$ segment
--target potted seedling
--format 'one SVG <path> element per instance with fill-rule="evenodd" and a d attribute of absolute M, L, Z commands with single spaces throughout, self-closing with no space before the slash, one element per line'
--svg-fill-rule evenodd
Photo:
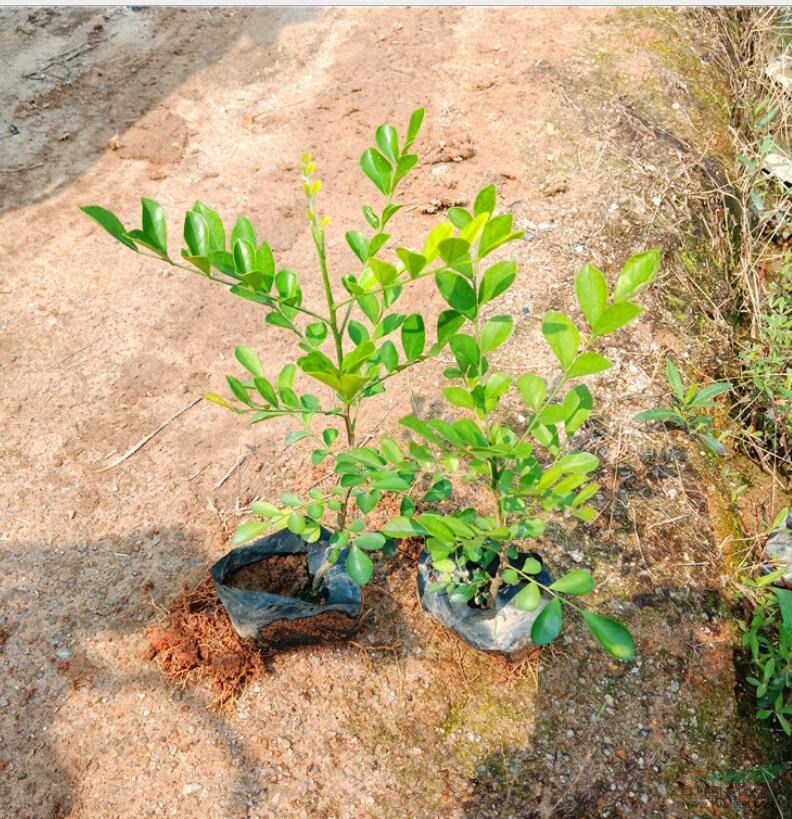
<path fill-rule="evenodd" d="M 610 293 L 604 274 L 588 263 L 578 272 L 575 283 L 578 302 L 588 328 L 583 332 L 563 313 L 549 309 L 542 322 L 542 333 L 560 365 L 560 375 L 550 384 L 531 372 L 514 377 L 490 365 L 490 355 L 508 340 L 513 328 L 511 316 L 495 315 L 483 320 L 484 308 L 511 285 L 516 275 L 516 263 L 504 259 L 493 264 L 487 257 L 496 246 L 516 238 L 509 215 L 495 215 L 495 188 L 481 190 L 472 213 L 456 207 L 448 215 L 459 234 L 440 247 L 449 265 L 435 276 L 438 288 L 451 308 L 445 320 L 455 326 L 448 339 L 454 363 L 444 372 L 450 383 L 443 391 L 448 402 L 466 415 L 458 420 L 405 418 L 401 422 L 420 439 L 409 447 L 413 463 L 434 480 L 419 509 L 403 503 L 401 515 L 389 521 L 382 531 L 392 537 L 417 535 L 426 539 L 418 570 L 419 595 L 425 610 L 477 649 L 518 656 L 529 644 L 545 645 L 561 633 L 564 605 L 579 613 L 599 643 L 613 656 L 628 661 L 635 653 L 630 631 L 614 620 L 583 608 L 575 598 L 594 590 L 591 573 L 578 568 L 554 581 L 531 545 L 544 535 L 547 518 L 563 515 L 590 523 L 597 513 L 587 503 L 600 488 L 591 478 L 599 466 L 599 457 L 577 445 L 575 435 L 592 413 L 594 397 L 580 379 L 607 370 L 612 363 L 595 349 L 602 340 L 638 317 L 644 310 L 632 299 L 652 281 L 659 264 L 659 252 L 648 251 L 629 258 Z M 503 399 L 515 388 L 527 417 L 524 423 L 510 424 L 498 410 Z M 454 481 L 461 481 L 476 498 L 476 507 L 449 506 Z M 447 508 L 426 508 L 443 501 Z"/>
<path fill-rule="evenodd" d="M 516 277 L 515 262 L 500 261 L 480 269 L 482 260 L 499 247 L 521 237 L 510 214 L 496 214 L 494 185 L 479 192 L 472 213 L 454 207 L 417 250 L 397 246 L 387 262 L 388 224 L 402 206 L 392 200 L 398 185 L 419 161 L 411 151 L 425 113 L 415 110 L 402 140 L 392 125 L 377 128 L 375 145 L 362 153 L 360 167 L 386 200 L 378 213 L 368 204 L 361 209 L 369 231 L 348 231 L 345 238 L 360 267 L 358 275 L 331 276 L 324 241 L 329 220 L 318 215 L 316 198 L 321 186 L 311 156 L 303 156 L 302 168 L 309 223 L 325 297 L 320 305 L 305 306 L 298 272 L 279 265 L 246 217 L 238 217 L 228 239 L 220 215 L 200 201 L 185 215 L 181 259 L 170 256 L 165 213 L 157 201 L 142 199 L 142 227 L 128 231 L 114 213 L 95 205 L 82 210 L 129 249 L 227 286 L 232 294 L 259 305 L 269 326 L 292 335 L 301 355 L 272 375 L 252 348 L 238 346 L 234 353 L 245 374 L 228 377 L 229 399 L 210 392 L 205 397 L 256 424 L 287 415 L 297 427 L 286 436 L 286 446 L 311 438 L 313 464 L 332 463 L 332 484 L 321 483 L 302 497 L 288 491 L 275 502 L 257 499 L 249 508 L 254 520 L 242 524 L 232 537 L 237 547 L 216 563 L 211 572 L 219 596 L 240 634 L 268 647 L 347 636 L 354 630 L 362 601 L 359 588 L 373 576 L 372 552 L 392 550 L 394 538 L 417 534 L 427 540 L 420 566 L 422 600 L 431 611 L 436 600 L 450 612 L 474 611 L 473 619 L 497 617 L 505 605 L 534 642 L 548 642 L 560 628 L 559 595 L 586 592 L 592 584 L 589 574 L 573 573 L 553 583 L 525 542 L 542 534 L 545 513 L 564 510 L 586 521 L 594 514 L 584 503 L 597 489 L 586 480 L 597 464 L 595 456 L 569 449 L 568 439 L 591 413 L 591 395 L 581 384 L 560 396 L 569 381 L 607 368 L 609 362 L 588 347 L 636 317 L 642 309 L 629 300 L 649 282 L 657 266 L 656 252 L 631 258 L 619 278 L 610 304 L 602 273 L 587 265 L 578 277 L 578 295 L 592 330 L 588 342 L 579 350 L 579 333 L 568 318 L 549 312 L 543 330 L 563 367 L 563 376 L 550 390 L 538 376 L 523 375 L 516 384 L 532 411 L 525 430 L 511 430 L 496 418 L 496 409 L 512 383 L 504 373 L 490 372 L 486 355 L 505 342 L 513 326 L 505 315 L 482 322 L 479 309 L 505 291 Z M 458 382 L 445 391 L 452 404 L 471 410 L 473 417 L 454 422 L 403 420 L 425 443 L 410 442 L 406 451 L 390 437 L 368 446 L 358 440 L 358 426 L 365 400 L 385 390 L 388 380 L 418 363 L 440 355 L 448 345 L 457 364 L 445 373 Z M 431 277 L 450 306 L 437 317 L 435 340 L 427 346 L 426 320 L 420 312 L 400 313 L 396 304 L 406 288 Z M 468 478 L 492 492 L 494 511 L 462 510 L 442 515 L 424 508 L 450 498 L 453 478 L 464 464 Z M 632 643 L 623 627 L 588 611 L 584 616 L 597 637 L 618 657 L 632 656 Z M 402 496 L 399 516 L 383 527 L 371 522 L 388 493 Z M 323 397 L 301 391 L 306 380 L 315 382 Z M 420 511 L 410 496 L 421 485 Z M 501 638 L 478 647 L 501 649 Z M 456 619 L 436 614 L 454 628 Z"/>
<path fill-rule="evenodd" d="M 311 463 L 332 463 L 333 484 L 314 487 L 303 497 L 287 491 L 276 503 L 258 499 L 249 508 L 255 519 L 240 526 L 232 538 L 237 545 L 255 541 L 226 555 L 211 569 L 215 587 L 239 634 L 267 647 L 347 636 L 355 627 L 361 604 L 360 586 L 368 582 L 374 569 L 370 553 L 393 547 L 393 540 L 366 524 L 386 493 L 410 491 L 418 468 L 403 458 L 395 443 L 382 442 L 383 458 L 374 448 L 358 445 L 358 421 L 366 399 L 384 391 L 390 378 L 443 350 L 455 322 L 439 321 L 436 340 L 429 345 L 423 315 L 399 312 L 396 306 L 404 288 L 447 267 L 439 248 L 454 228 L 443 224 L 429 234 L 420 252 L 397 246 L 390 262 L 381 258 L 389 239 L 388 224 L 402 207 L 393 198 L 400 182 L 418 163 L 417 155 L 410 152 L 424 119 L 423 108 L 413 112 L 403 138 L 391 124 L 378 127 L 374 145 L 363 152 L 359 165 L 385 199 L 379 211 L 366 204 L 361 210 L 369 231 L 350 230 L 345 236 L 361 272 L 334 278 L 328 268 L 325 240 L 329 220 L 318 215 L 316 198 L 322 184 L 314 177 L 315 165 L 310 155 L 303 156 L 302 173 L 309 227 L 315 248 L 324 297 L 320 305 L 304 305 L 300 276 L 295 270 L 278 265 L 268 244 L 260 240 L 250 220 L 239 215 L 228 237 L 219 213 L 199 201 L 185 214 L 183 232 L 185 247 L 176 258 L 170 253 L 165 212 L 155 200 L 142 198 L 142 226 L 128 231 L 116 215 L 101 206 L 88 206 L 81 209 L 128 249 L 225 285 L 232 294 L 259 305 L 271 330 L 290 334 L 301 354 L 273 375 L 249 346 L 236 347 L 235 355 L 244 373 L 228 376 L 229 399 L 210 392 L 203 397 L 257 424 L 287 415 L 297 427 L 285 437 L 286 447 L 308 438 L 315 442 Z M 312 382 L 323 394 L 321 398 L 297 384 Z"/>

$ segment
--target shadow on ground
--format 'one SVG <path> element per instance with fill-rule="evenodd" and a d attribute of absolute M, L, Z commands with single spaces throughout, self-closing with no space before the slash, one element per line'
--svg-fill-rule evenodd
<path fill-rule="evenodd" d="M 99 8 L 7 8 L 0 11 L 0 47 L 6 66 L 0 89 L 0 214 L 36 203 L 58 194 L 83 175 L 118 136 L 120 158 L 142 159 L 152 152 L 165 163 L 179 160 L 191 136 L 184 120 L 171 110 L 157 112 L 149 131 L 134 144 L 124 145 L 123 133 L 153 110 L 190 77 L 222 59 L 233 48 L 239 56 L 228 85 L 237 88 L 257 79 L 275 63 L 278 34 L 284 26 L 308 21 L 318 14 L 317 8 L 181 8 L 120 6 Z"/>

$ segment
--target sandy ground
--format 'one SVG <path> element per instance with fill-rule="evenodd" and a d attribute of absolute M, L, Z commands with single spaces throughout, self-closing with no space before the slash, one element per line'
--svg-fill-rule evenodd
<path fill-rule="evenodd" d="M 693 49 L 687 69 L 667 59 L 668 17 L 579 9 L 353 9 L 163 10 L 7 9 L 0 12 L 2 132 L 0 136 L 0 421 L 3 671 L 0 681 L 0 815 L 21 817 L 696 816 L 775 816 L 765 789 L 708 785 L 698 775 L 765 762 L 734 697 L 733 626 L 722 598 L 721 533 L 694 454 L 629 422 L 661 389 L 655 373 L 665 353 L 708 355 L 678 329 L 696 318 L 684 296 L 676 316 L 653 295 L 652 317 L 616 338 L 611 354 L 620 364 L 598 382 L 603 424 L 590 434 L 605 463 L 599 521 L 544 544 L 559 569 L 581 564 L 597 570 L 605 607 L 627 619 L 639 639 L 639 659 L 617 666 L 584 640 L 566 639 L 536 662 L 514 669 L 472 654 L 426 620 L 414 601 L 414 567 L 405 557 L 379 566 L 358 646 L 312 649 L 273 657 L 270 676 L 247 689 L 232 713 L 218 714 L 202 685 L 178 692 L 143 660 L 144 629 L 184 582 L 195 582 L 225 549 L 245 503 L 314 481 L 299 447 L 283 452 L 287 421 L 252 428 L 201 400 L 116 468 L 111 462 L 205 390 L 221 390 L 238 343 L 257 348 L 273 373 L 293 355 L 289 343 L 250 306 L 202 280 L 122 251 L 76 210 L 80 204 L 103 203 L 134 223 L 141 194 L 161 201 L 177 237 L 182 212 L 200 197 L 227 217 L 246 212 L 282 262 L 302 272 L 306 303 L 321 296 L 298 180 L 300 152 L 314 152 L 324 184 L 322 208 L 333 219 L 330 260 L 337 277 L 352 263 L 342 231 L 363 226 L 359 206 L 372 192 L 356 161 L 380 121 L 403 125 L 418 104 L 428 109 L 418 148 L 424 161 L 404 192 L 411 208 L 394 220 L 393 244 L 415 245 L 438 219 L 433 201 L 468 202 L 490 182 L 527 232 L 516 251 L 521 273 L 504 306 L 516 319 L 515 337 L 499 365 L 551 372 L 536 320 L 549 307 L 572 309 L 572 277 L 584 259 L 611 271 L 630 253 L 658 243 L 673 256 L 679 220 L 656 203 L 675 198 L 668 170 L 685 161 L 679 139 L 703 156 L 723 149 L 723 113 L 697 89 L 712 80 L 692 22 L 677 14 L 675 49 Z M 411 399 L 405 383 L 374 402 L 366 427 L 395 430 Z M 413 375 L 412 399 L 431 410 L 439 368 Z M 439 312 L 439 295 L 417 288 L 404 302 Z M 217 486 L 242 455 L 241 467 Z"/>

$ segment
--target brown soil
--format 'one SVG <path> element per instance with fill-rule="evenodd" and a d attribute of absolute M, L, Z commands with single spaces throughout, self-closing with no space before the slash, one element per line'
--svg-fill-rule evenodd
<path fill-rule="evenodd" d="M 301 555 L 286 555 L 282 556 L 273 556 L 238 569 L 226 581 L 227 585 L 244 590 L 264 592 L 312 601 L 317 598 L 311 589 L 311 579 L 308 569 L 307 559 Z"/>
<path fill-rule="evenodd" d="M 142 657 L 147 660 L 155 660 L 161 672 L 172 681 L 182 687 L 197 680 L 208 683 L 215 696 L 215 706 L 223 708 L 231 704 L 241 692 L 246 682 L 260 678 L 267 673 L 265 662 L 258 652 L 238 636 L 216 594 L 211 579 L 207 577 L 191 590 L 186 588 L 172 601 L 163 623 L 147 630 L 149 645 Z"/>

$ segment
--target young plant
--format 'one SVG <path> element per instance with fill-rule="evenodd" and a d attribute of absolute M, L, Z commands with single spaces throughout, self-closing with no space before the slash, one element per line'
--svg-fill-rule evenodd
<path fill-rule="evenodd" d="M 311 463 L 332 462 L 335 485 L 311 489 L 304 498 L 287 491 L 277 504 L 258 499 L 250 507 L 257 520 L 242 524 L 232 538 L 238 545 L 284 526 L 308 542 L 318 542 L 325 526 L 331 531 L 329 559 L 314 577 L 314 586 L 346 548 L 346 569 L 356 583 L 363 585 L 372 577 L 373 565 L 369 553 L 393 545 L 386 535 L 369 527 L 366 520 L 387 493 L 410 490 L 418 470 L 403 458 L 395 442 L 382 441 L 383 458 L 374 448 L 357 444 L 359 414 L 366 399 L 384 391 L 388 379 L 438 353 L 447 345 L 451 326 L 446 318 L 438 323 L 436 340 L 428 346 L 422 314 L 399 312 L 396 305 L 404 289 L 429 276 L 445 275 L 449 256 L 439 248 L 452 231 L 451 225 L 441 225 L 430 232 L 420 251 L 398 246 L 390 262 L 382 256 L 390 237 L 386 228 L 402 206 L 393 199 L 400 181 L 417 165 L 418 155 L 410 152 L 424 119 L 423 108 L 413 112 L 403 138 L 391 124 L 376 129 L 376 147 L 369 147 L 360 158 L 360 167 L 385 199 L 379 209 L 364 204 L 361 212 L 371 231 L 350 230 L 345 238 L 359 266 L 359 273 L 335 277 L 329 273 L 325 238 L 329 219 L 319 214 L 316 197 L 321 187 L 311 155 L 303 156 L 302 175 L 309 224 L 325 298 L 321 304 L 304 304 L 300 275 L 293 269 L 278 265 L 268 244 L 261 240 L 249 219 L 239 215 L 229 236 L 218 212 L 198 201 L 184 218 L 182 262 L 170 254 L 165 212 L 155 200 L 142 198 L 142 227 L 129 232 L 113 213 L 96 205 L 81 209 L 128 249 L 227 286 L 232 294 L 261 306 L 266 324 L 292 336 L 301 355 L 273 374 L 252 348 L 239 346 L 234 355 L 245 372 L 227 377 L 231 398 L 209 393 L 205 398 L 249 419 L 251 425 L 286 415 L 298 426 L 284 439 L 287 446 L 307 438 L 316 442 Z M 321 399 L 296 382 L 300 381 L 325 389 Z"/>
<path fill-rule="evenodd" d="M 792 736 L 792 650 L 792 591 L 771 586 L 789 569 L 785 567 L 754 580 L 748 577 L 742 578 L 742 595 L 750 600 L 753 610 L 750 622 L 740 621 L 743 646 L 749 649 L 755 674 L 747 677 L 747 682 L 756 689 L 757 719 L 766 720 L 773 717 L 788 736 Z"/>
<path fill-rule="evenodd" d="M 604 274 L 588 263 L 576 274 L 577 299 L 588 326 L 583 333 L 567 315 L 551 309 L 545 314 L 541 329 L 562 370 L 552 384 L 530 372 L 514 378 L 490 364 L 490 356 L 512 335 L 512 317 L 499 314 L 485 319 L 484 308 L 510 287 L 516 276 L 516 262 L 505 259 L 492 264 L 487 257 L 497 247 L 517 238 L 510 214 L 495 215 L 495 187 L 491 186 L 479 192 L 472 212 L 457 207 L 449 210 L 448 238 L 438 247 L 447 267 L 436 274 L 437 287 L 450 308 L 440 317 L 455 363 L 443 373 L 452 383 L 443 390 L 447 401 L 467 416 L 453 422 L 409 416 L 400 421 L 421 440 L 409 443 L 410 458 L 432 478 L 431 487 L 420 500 L 423 505 L 440 503 L 450 497 L 455 477 L 489 500 L 488 507 L 420 511 L 406 498 L 400 515 L 387 523 L 382 532 L 393 537 L 424 536 L 436 580 L 428 592 L 445 592 L 453 604 L 493 608 L 502 586 L 519 585 L 514 604 L 527 611 L 536 611 L 545 595 L 551 598 L 533 623 L 531 638 L 539 646 L 553 641 L 562 630 L 563 603 L 579 613 L 603 647 L 618 659 L 629 660 L 635 655 L 632 636 L 620 623 L 581 607 L 570 598 L 593 591 L 593 577 L 586 570 L 575 570 L 546 586 L 537 579 L 543 566 L 531 553 L 531 543 L 543 535 L 547 518 L 558 513 L 591 523 L 597 512 L 585 503 L 600 489 L 591 479 L 599 464 L 597 455 L 576 447 L 574 436 L 594 410 L 593 395 L 579 379 L 607 370 L 612 363 L 593 348 L 645 311 L 632 300 L 651 282 L 659 266 L 660 252 L 651 250 L 629 258 L 610 293 Z M 528 420 L 517 428 L 506 423 L 497 408 L 514 389 L 525 406 Z"/>
<path fill-rule="evenodd" d="M 635 416 L 636 420 L 644 422 L 660 421 L 680 428 L 695 438 L 712 454 L 718 456 L 725 455 L 726 449 L 722 441 L 715 437 L 712 432 L 713 417 L 704 411 L 715 406 L 715 397 L 732 389 L 731 381 L 716 382 L 700 388 L 693 382 L 685 389 L 681 373 L 670 359 L 666 359 L 666 372 L 671 391 L 673 406 L 669 408 L 658 407 L 641 412 Z"/>

